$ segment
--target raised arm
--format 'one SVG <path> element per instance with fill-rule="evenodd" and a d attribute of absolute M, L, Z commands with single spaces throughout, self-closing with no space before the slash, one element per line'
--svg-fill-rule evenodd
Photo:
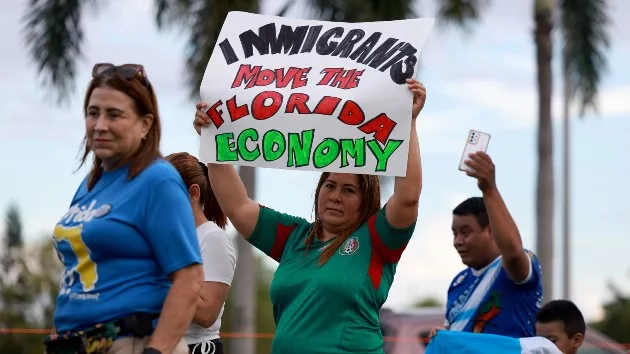
<path fill-rule="evenodd" d="M 532 261 L 524 250 L 519 230 L 498 190 L 495 180 L 495 166 L 490 157 L 484 151 L 469 155 L 469 160 L 465 163 L 473 170 L 467 171 L 467 175 L 477 178 L 479 187 L 483 194 L 484 202 L 489 219 L 490 227 L 493 237 L 502 256 L 502 264 L 507 273 L 515 283 L 523 283 L 528 281 L 531 277 L 533 270 Z"/>
<path fill-rule="evenodd" d="M 248 197 L 247 191 L 234 166 L 229 164 L 208 164 L 209 179 L 214 193 L 220 206 L 235 228 L 245 239 L 249 238 L 256 226 L 258 219 L 260 207 L 257 203 Z M 211 121 L 209 117 L 205 112 L 207 105 L 205 102 L 198 102 L 194 126 L 199 135 L 201 127 L 206 127 L 210 125 Z"/>
<path fill-rule="evenodd" d="M 423 85 L 414 79 L 408 80 L 408 87 L 413 91 L 413 97 L 412 120 L 411 124 L 407 168 L 405 177 L 395 177 L 394 193 L 390 198 L 386 206 L 386 217 L 389 224 L 395 228 L 406 228 L 415 223 L 418 215 L 418 204 L 422 186 L 422 174 L 419 143 L 416 128 L 416 118 L 423 107 L 426 99 L 426 90 Z"/>

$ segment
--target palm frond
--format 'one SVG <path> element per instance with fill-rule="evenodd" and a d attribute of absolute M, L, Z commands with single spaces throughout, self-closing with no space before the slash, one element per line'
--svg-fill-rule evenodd
<path fill-rule="evenodd" d="M 155 0 L 154 5 L 154 11 L 156 24 L 159 29 L 177 24 L 180 25 L 185 25 L 191 18 L 191 14 L 194 14 L 194 9 L 199 7 L 203 0 Z"/>
<path fill-rule="evenodd" d="M 454 25 L 466 29 L 471 22 L 475 22 L 480 19 L 482 10 L 488 5 L 489 1 L 487 0 L 438 0 L 438 6 L 437 17 L 442 25 Z"/>
<path fill-rule="evenodd" d="M 346 22 L 352 23 L 361 22 L 386 21 L 403 19 L 415 16 L 412 8 L 413 4 L 413 0 L 347 0 L 343 1 L 339 0 L 309 0 L 308 4 L 310 8 L 314 12 L 314 16 L 320 20 Z"/>
<path fill-rule="evenodd" d="M 188 74 L 187 78 L 187 82 L 190 88 L 190 97 L 197 100 L 199 96 L 199 88 L 203 79 L 207 65 L 218 38 L 225 19 L 227 15 L 230 11 L 242 11 L 254 13 L 258 13 L 258 0 L 202 0 L 200 6 L 194 9 L 191 17 L 190 36 L 188 42 L 186 65 Z"/>
<path fill-rule="evenodd" d="M 80 22 L 83 7 L 90 2 L 79 0 L 31 0 L 22 19 L 23 25 L 22 32 L 31 58 L 36 64 L 38 73 L 42 78 L 44 85 L 54 89 L 57 97 L 57 103 L 68 102 L 70 94 L 75 88 L 74 80 L 76 75 L 76 62 L 82 56 L 81 47 L 84 37 Z"/>
<path fill-rule="evenodd" d="M 607 0 L 561 0 L 562 21 L 567 71 L 573 99 L 577 99 L 580 105 L 580 113 L 581 117 L 590 107 L 597 112 L 597 97 L 599 85 L 603 74 L 607 68 L 607 59 L 604 52 L 611 46 L 608 31 L 609 19 L 607 13 Z"/>
<path fill-rule="evenodd" d="M 282 7 L 276 14 L 276 16 L 284 17 L 289 10 L 294 6 L 297 0 L 284 0 L 286 1 L 284 5 Z"/>

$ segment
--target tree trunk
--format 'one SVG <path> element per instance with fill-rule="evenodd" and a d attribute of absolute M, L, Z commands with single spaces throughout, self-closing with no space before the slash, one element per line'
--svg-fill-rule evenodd
<path fill-rule="evenodd" d="M 563 136 L 563 210 L 562 216 L 563 232 L 563 253 L 562 257 L 563 267 L 563 299 L 571 300 L 571 210 L 570 206 L 571 188 L 571 182 L 570 161 L 571 157 L 570 130 L 570 118 L 571 84 L 569 78 L 566 47 L 563 56 L 564 99 Z"/>
<path fill-rule="evenodd" d="M 254 267 L 255 267 L 252 246 L 242 237 L 237 237 L 237 245 L 238 259 L 233 282 L 233 291 L 231 292 L 234 297 L 234 301 L 232 311 L 233 332 L 243 335 L 235 338 L 230 341 L 230 352 L 233 354 L 255 354 L 256 345 L 255 341 L 256 339 L 251 335 L 256 332 L 255 323 L 255 289 L 256 285 Z M 240 166 L 239 171 L 240 176 L 248 192 L 249 197 L 255 199 L 255 167 Z"/>
<path fill-rule="evenodd" d="M 541 262 L 543 282 L 543 302 L 545 303 L 553 298 L 553 237 L 554 203 L 553 152 L 553 132 L 551 114 L 552 82 L 552 70 L 551 66 L 552 52 L 552 45 L 551 34 L 553 26 L 553 12 L 555 5 L 555 0 L 535 0 L 535 38 L 537 58 L 537 73 L 539 100 L 538 105 L 539 110 L 538 145 L 538 171 L 536 200 L 537 226 L 537 252 Z"/>

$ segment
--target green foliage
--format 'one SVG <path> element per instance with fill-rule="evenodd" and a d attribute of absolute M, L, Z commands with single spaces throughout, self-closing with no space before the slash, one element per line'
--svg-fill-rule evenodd
<path fill-rule="evenodd" d="M 613 295 L 612 299 L 603 305 L 604 313 L 602 320 L 591 324 L 592 327 L 610 337 L 620 343 L 630 343 L 630 294 L 625 294 L 613 284 L 609 284 L 609 288 Z"/>
<path fill-rule="evenodd" d="M 31 249 L 27 249 L 23 244 L 21 219 L 17 208 L 13 206 L 7 210 L 2 252 L 3 267 L 0 282 L 0 328 L 52 328 L 52 316 L 57 289 L 62 267 L 56 257 L 52 244 L 48 238 Z M 44 335 L 25 334 L 0 335 L 0 353 L 25 354 L 42 354 Z"/>
<path fill-rule="evenodd" d="M 58 104 L 67 103 L 75 88 L 76 63 L 82 56 L 84 37 L 82 19 L 86 10 L 96 11 L 106 2 L 102 0 L 31 0 L 22 19 L 23 35 L 29 53 L 45 86 L 51 89 L 51 93 L 55 94 Z M 184 30 L 188 37 L 186 52 L 186 80 L 191 98 L 197 98 L 199 88 L 208 62 L 226 16 L 229 11 L 243 11 L 257 13 L 259 8 L 259 0 L 154 0 L 154 11 L 156 24 L 159 29 L 175 27 Z"/>
<path fill-rule="evenodd" d="M 257 282 L 255 297 L 256 304 L 255 317 L 256 321 L 255 332 L 263 334 L 273 334 L 275 331 L 275 323 L 273 317 L 273 307 L 270 299 L 269 292 L 270 282 L 273 276 L 273 271 L 266 266 L 262 257 L 256 257 L 256 267 L 257 273 L 255 277 Z M 222 319 L 221 330 L 222 333 L 231 333 L 233 327 L 231 321 L 232 316 L 229 314 L 233 309 L 232 290 L 227 299 L 224 312 Z M 271 352 L 272 338 L 266 336 L 256 339 L 256 350 L 257 354 L 267 354 Z M 225 345 L 225 352 L 230 354 L 230 343 L 242 339 L 239 337 L 232 337 L 222 336 L 222 340 Z"/>
<path fill-rule="evenodd" d="M 608 32 L 610 21 L 607 13 L 608 7 L 606 0 L 559 0 L 562 14 L 562 24 L 564 39 L 565 68 L 571 88 L 571 99 L 577 99 L 580 105 L 580 115 L 584 114 L 587 109 L 597 109 L 597 94 L 602 75 L 608 66 L 605 51 L 611 46 Z"/>
<path fill-rule="evenodd" d="M 418 299 L 418 300 L 414 302 L 412 306 L 416 308 L 440 307 L 442 307 L 445 305 L 438 298 L 434 297 L 426 297 L 424 298 Z"/>

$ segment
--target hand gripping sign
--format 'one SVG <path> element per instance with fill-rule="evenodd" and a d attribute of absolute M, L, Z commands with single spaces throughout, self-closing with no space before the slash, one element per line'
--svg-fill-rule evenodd
<path fill-rule="evenodd" d="M 412 96 L 406 85 L 406 79 L 415 77 L 419 53 L 433 26 L 434 19 L 418 19 L 364 23 L 345 23 L 303 20 L 230 11 L 225 21 L 200 86 L 201 99 L 209 104 L 208 114 L 213 124 L 201 131 L 200 160 L 210 163 L 222 163 L 273 168 L 400 176 L 405 176 L 410 132 Z"/>

